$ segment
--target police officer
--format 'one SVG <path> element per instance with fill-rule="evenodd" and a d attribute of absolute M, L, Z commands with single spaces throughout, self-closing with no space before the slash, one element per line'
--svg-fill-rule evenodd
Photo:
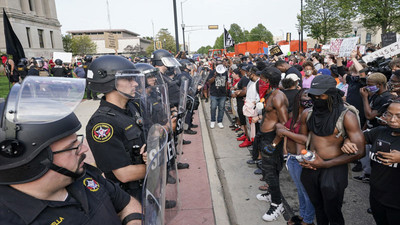
<path fill-rule="evenodd" d="M 72 73 L 63 66 L 63 61 L 60 59 L 56 59 L 55 62 L 55 66 L 51 69 L 51 73 L 53 77 L 72 77 L 71 74 Z"/>
<path fill-rule="evenodd" d="M 19 75 L 22 80 L 26 77 L 28 73 L 28 69 L 27 64 L 28 66 L 28 62 L 27 58 L 21 58 L 18 64 L 17 65 L 17 70 Z"/>
<path fill-rule="evenodd" d="M 43 224 L 62 224 L 68 225 L 85 224 L 89 225 L 102 224 L 128 224 L 141 224 L 141 207 L 139 202 L 131 197 L 114 183 L 103 178 L 100 171 L 94 167 L 83 163 L 88 149 L 83 143 L 84 136 L 75 134 L 82 126 L 72 110 L 67 110 L 57 102 L 44 97 L 48 89 L 39 89 L 44 93 L 40 93 L 42 106 L 32 107 L 38 99 L 32 102 L 28 89 L 34 85 L 43 85 L 50 80 L 40 84 L 41 78 L 25 86 L 23 84 L 38 78 L 32 77 L 27 77 L 22 85 L 17 84 L 11 90 L 6 107 L 4 103 L 0 104 L 0 117 L 3 122 L 0 131 L 0 192 L 0 220 L 2 225 Z M 24 100 L 20 100 L 19 111 L 13 108 L 16 104 L 16 95 L 24 89 L 23 95 L 19 94 Z M 58 117 L 51 113 L 47 113 L 56 107 L 64 113 Z M 82 94 L 84 90 L 85 81 L 78 81 Z M 30 108 L 24 112 L 23 108 Z M 42 107 L 46 104 L 50 107 Z"/>
<path fill-rule="evenodd" d="M 145 161 L 148 153 L 144 152 L 145 146 L 145 142 L 142 128 L 143 124 L 141 116 L 140 102 L 135 101 L 131 98 L 140 97 L 139 90 L 143 90 L 144 77 L 135 77 L 135 72 L 138 72 L 132 62 L 120 56 L 109 55 L 111 56 L 102 56 L 92 62 L 88 69 L 87 79 L 90 91 L 104 93 L 104 97 L 101 99 L 100 106 L 90 119 L 86 128 L 87 139 L 97 165 L 99 169 L 103 171 L 106 177 L 120 184 L 123 189 L 139 200 L 141 199 L 141 180 L 145 177 L 146 169 Z M 118 76 L 116 75 L 118 71 L 125 71 L 132 74 Z M 135 80 L 141 78 L 143 81 Z"/>
<path fill-rule="evenodd" d="M 93 60 L 93 57 L 90 55 L 86 55 L 84 58 L 83 68 L 86 75 L 87 75 L 88 71 L 88 69 Z M 86 95 L 88 100 L 92 99 L 96 100 L 100 100 L 99 99 L 96 92 L 92 92 L 87 86 L 86 91 Z"/>

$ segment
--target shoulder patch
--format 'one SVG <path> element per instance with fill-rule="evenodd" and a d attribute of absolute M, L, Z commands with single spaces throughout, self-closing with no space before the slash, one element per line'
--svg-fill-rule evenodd
<path fill-rule="evenodd" d="M 107 142 L 113 135 L 113 128 L 110 124 L 106 123 L 98 123 L 93 127 L 92 132 L 92 137 L 95 141 L 100 143 Z"/>
<path fill-rule="evenodd" d="M 99 183 L 92 178 L 85 178 L 83 181 L 84 186 L 90 190 L 90 191 L 95 192 L 96 192 L 100 187 Z"/>

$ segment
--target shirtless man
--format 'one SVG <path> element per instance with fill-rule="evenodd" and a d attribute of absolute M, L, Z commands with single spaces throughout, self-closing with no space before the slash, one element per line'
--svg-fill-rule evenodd
<path fill-rule="evenodd" d="M 289 104 L 285 94 L 278 89 L 278 87 L 281 77 L 281 72 L 275 68 L 270 67 L 263 70 L 261 74 L 261 78 L 265 83 L 269 83 L 269 88 L 265 97 L 265 103 L 263 111 L 263 116 L 261 124 L 260 148 L 262 159 L 262 167 L 264 180 L 266 180 L 269 186 L 269 193 L 262 194 L 262 199 L 258 194 L 257 199 L 271 202 L 271 205 L 268 211 L 264 214 L 262 218 L 267 221 L 274 221 L 281 215 L 284 210 L 282 202 L 279 181 L 279 174 L 283 164 L 283 150 L 282 152 L 283 142 L 280 142 L 280 137 L 276 135 L 276 124 L 279 123 L 285 124 L 288 119 L 288 114 L 287 109 Z"/>
<path fill-rule="evenodd" d="M 349 110 L 344 112 L 343 123 L 345 134 L 340 135 L 336 124 L 342 112 L 346 110 L 342 99 L 343 93 L 336 88 L 336 82 L 334 78 L 330 76 L 321 75 L 314 78 L 308 93 L 313 102 L 313 108 L 310 116 L 307 120 L 309 110 L 304 110 L 301 119 L 300 134 L 310 136 L 309 150 L 313 151 L 315 155 L 315 160 L 301 163 L 304 168 L 301 175 L 301 180 L 314 206 L 318 225 L 322 225 L 335 224 L 340 225 L 345 224 L 341 210 L 345 189 L 348 183 L 348 163 L 361 158 L 365 155 L 364 144 L 364 137 L 359 125 L 357 116 Z M 343 135 L 357 145 L 358 151 L 354 154 L 350 155 L 344 154 L 341 150 L 344 141 Z M 297 149 L 298 153 L 307 146 L 303 144 L 297 144 Z"/>

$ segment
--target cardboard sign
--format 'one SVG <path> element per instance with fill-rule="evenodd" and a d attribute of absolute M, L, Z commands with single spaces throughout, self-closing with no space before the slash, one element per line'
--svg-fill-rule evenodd
<path fill-rule="evenodd" d="M 375 59 L 380 57 L 389 58 L 395 55 L 400 54 L 400 41 L 398 41 L 386 47 L 376 51 L 370 54 L 365 56 L 362 58 L 366 63 L 374 61 Z"/>
<path fill-rule="evenodd" d="M 117 35 L 114 34 L 109 32 L 104 32 L 105 44 L 105 48 L 109 48 L 117 50 L 118 48 L 118 40 Z"/>
<path fill-rule="evenodd" d="M 336 39 L 332 39 L 330 45 L 330 53 L 335 54 L 333 55 L 338 55 L 339 53 L 340 47 L 343 41 L 343 39 L 342 38 L 338 38 Z"/>
<path fill-rule="evenodd" d="M 382 47 L 385 47 L 391 44 L 396 42 L 397 40 L 397 38 L 396 33 L 392 32 L 384 34 L 381 34 L 382 43 Z"/>
<path fill-rule="evenodd" d="M 53 52 L 53 61 L 56 61 L 54 60 L 59 59 L 63 61 L 63 63 L 71 63 L 72 59 L 72 53 L 66 52 Z"/>
<path fill-rule="evenodd" d="M 353 51 L 357 44 L 359 39 L 359 37 L 354 37 L 352 38 L 347 38 L 343 39 L 343 40 L 340 46 L 339 53 L 339 57 L 349 57 L 352 51 Z"/>
<path fill-rule="evenodd" d="M 279 46 L 276 46 L 270 49 L 270 54 L 273 56 L 278 56 L 283 54 L 283 53 L 280 48 Z"/>

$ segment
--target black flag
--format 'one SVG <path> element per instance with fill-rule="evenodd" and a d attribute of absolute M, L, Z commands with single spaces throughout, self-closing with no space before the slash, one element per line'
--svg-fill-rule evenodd
<path fill-rule="evenodd" d="M 232 37 L 226 29 L 224 27 L 225 46 L 226 47 L 230 47 L 234 46 L 235 43 Z"/>
<path fill-rule="evenodd" d="M 17 64 L 21 58 L 25 58 L 25 54 L 22 46 L 18 38 L 13 30 L 10 22 L 8 18 L 4 9 L 3 7 L 3 21 L 5 38 L 6 46 L 6 51 L 8 55 L 12 55 L 13 57 L 14 62 Z"/>

